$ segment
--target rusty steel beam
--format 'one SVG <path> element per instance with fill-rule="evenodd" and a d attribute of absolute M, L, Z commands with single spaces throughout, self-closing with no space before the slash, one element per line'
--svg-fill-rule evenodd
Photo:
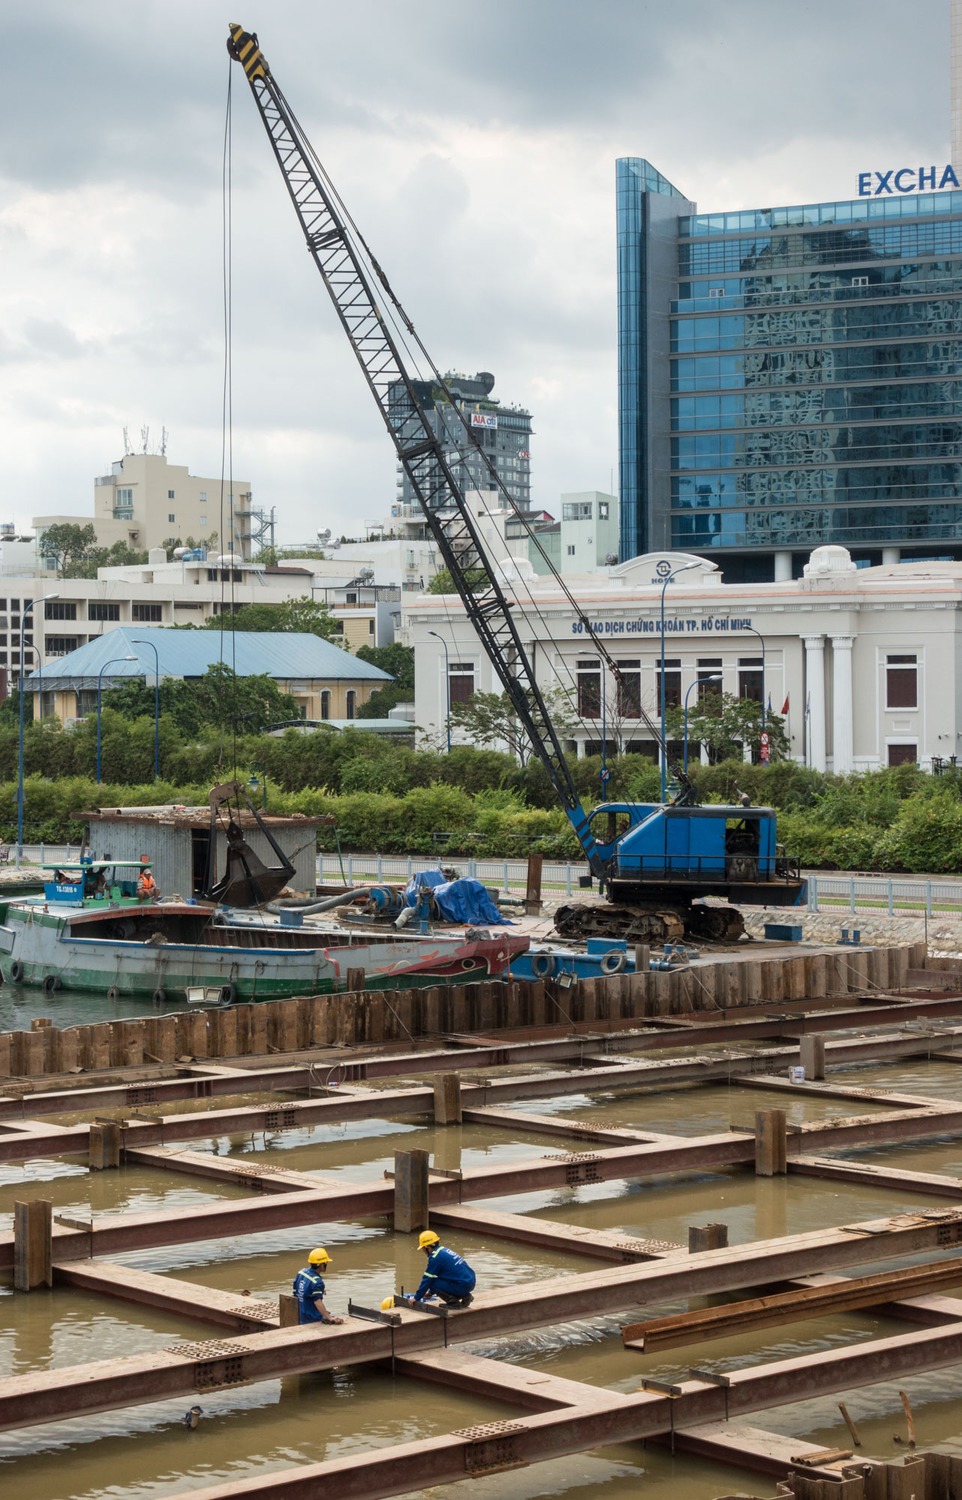
<path fill-rule="evenodd" d="M 584 1226 L 557 1222 L 525 1215 L 449 1206 L 431 1209 L 430 1218 L 432 1228 L 444 1227 L 538 1246 L 556 1251 L 621 1264 L 662 1258 L 669 1254 L 688 1254 L 686 1246 L 651 1239 L 595 1230 Z"/>
<path fill-rule="evenodd" d="M 635 1130 L 586 1121 L 572 1119 L 565 1115 L 550 1116 L 526 1113 L 511 1109 L 485 1108 L 474 1108 L 462 1110 L 463 1122 L 524 1131 L 525 1133 L 553 1135 L 611 1143 L 610 1145 L 678 1141 L 680 1137 L 642 1130 Z"/>
<path fill-rule="evenodd" d="M 904 1192 L 906 1189 L 950 1199 L 962 1199 L 962 1179 L 953 1176 L 908 1170 L 901 1165 L 896 1168 L 833 1158 L 800 1155 L 790 1159 L 788 1167 L 790 1173 L 848 1182 Z"/>
<path fill-rule="evenodd" d="M 0 1379 L 0 1429 L 33 1425 L 191 1393 L 243 1381 L 255 1381 L 390 1357 L 600 1314 L 617 1314 L 640 1303 L 740 1289 L 797 1275 L 906 1256 L 962 1243 L 962 1210 L 930 1210 L 926 1212 L 674 1258 L 557 1278 L 477 1295 L 471 1306 L 441 1319 L 401 1310 L 397 1328 L 350 1319 L 338 1327 L 307 1325 L 190 1344 L 67 1368 Z M 906 1340 L 948 1337 L 946 1327 L 904 1336 Z M 962 1323 L 947 1327 L 962 1341 Z"/>
<path fill-rule="evenodd" d="M 255 1496 L 270 1500 L 315 1500 L 320 1493 L 328 1500 L 373 1500 L 473 1477 L 501 1473 L 542 1461 L 605 1446 L 655 1436 L 674 1426 L 676 1430 L 721 1423 L 727 1415 L 738 1416 L 778 1405 L 844 1391 L 856 1385 L 888 1380 L 952 1365 L 962 1356 L 962 1324 L 946 1329 L 916 1333 L 731 1373 L 728 1391 L 696 1381 L 684 1381 L 676 1398 L 648 1393 L 621 1397 L 609 1392 L 609 1406 L 570 1407 L 456 1431 L 440 1437 L 367 1452 L 187 1492 L 183 1500 L 235 1500 Z"/>
<path fill-rule="evenodd" d="M 882 1302 L 958 1284 L 962 1279 L 962 1258 L 956 1257 L 947 1263 L 939 1262 L 847 1280 L 828 1286 L 812 1286 L 626 1325 L 622 1328 L 623 1346 L 643 1352 L 709 1341 L 728 1333 L 783 1324 L 864 1307 L 873 1307 Z"/>
<path fill-rule="evenodd" d="M 173 1313 L 240 1332 L 247 1332 L 279 1326 L 277 1299 L 270 1303 L 153 1273 L 96 1260 L 53 1265 L 54 1285 L 64 1285 Z"/>
<path fill-rule="evenodd" d="M 595 1387 L 546 1372 L 474 1355 L 456 1349 L 445 1349 L 417 1355 L 398 1356 L 391 1362 L 394 1373 L 442 1385 L 447 1388 L 537 1411 L 557 1410 L 566 1407 L 606 1407 L 619 1401 L 618 1395 L 603 1387 Z"/>
<path fill-rule="evenodd" d="M 338 1095 L 163 1117 L 129 1119 L 124 1128 L 125 1146 L 136 1148 L 231 1133 L 244 1133 L 366 1118 L 433 1114 L 433 1086 Z M 607 1067 L 497 1079 L 462 1087 L 462 1100 L 465 1110 L 521 1099 L 585 1091 L 614 1090 L 673 1085 L 682 1082 L 729 1079 L 735 1069 L 747 1084 L 755 1074 L 770 1075 L 772 1067 L 786 1066 L 797 1057 L 797 1046 L 722 1057 L 702 1055 L 664 1060 L 625 1060 Z M 63 1155 L 87 1150 L 89 1126 L 64 1127 L 25 1121 L 17 1127 L 4 1126 L 0 1135 L 0 1163 L 47 1155 Z M 879 1039 L 832 1044 L 834 1063 L 878 1056 Z M 931 1044 L 926 1037 L 888 1038 L 901 1055 L 925 1054 Z M 931 1100 L 917 1105 L 921 1111 Z"/>
<path fill-rule="evenodd" d="M 126 1251 L 250 1233 L 275 1227 L 294 1227 L 326 1220 L 386 1215 L 393 1211 L 393 1190 L 380 1184 L 346 1184 L 331 1188 L 319 1183 L 315 1191 L 273 1193 L 267 1202 L 247 1199 L 215 1202 L 172 1212 L 94 1218 L 92 1239 L 62 1226 L 54 1227 L 54 1251 L 59 1259 L 85 1258 L 94 1244 L 94 1253 L 110 1258 Z M 755 1143 L 753 1134 L 732 1130 L 724 1134 L 682 1138 L 584 1153 L 564 1154 L 468 1170 L 458 1181 L 432 1180 L 430 1192 L 431 1207 L 511 1194 L 545 1191 L 586 1183 L 725 1168 L 748 1163 L 754 1159 Z M 931 1109 L 890 1113 L 803 1125 L 788 1136 L 788 1156 L 807 1155 L 812 1147 L 842 1149 L 860 1145 L 903 1141 L 962 1130 L 962 1106 L 934 1105 Z M 0 1234 L 0 1271 L 12 1264 L 12 1236 Z M 300 1122 L 295 1111 L 289 1121 L 289 1128 Z M 211 1129 L 211 1115 L 198 1117 Z"/>
<path fill-rule="evenodd" d="M 763 1075 L 735 1076 L 732 1080 L 733 1084 L 786 1093 L 798 1098 L 812 1097 L 817 1098 L 840 1099 L 902 1109 L 928 1108 L 938 1101 L 930 1095 L 922 1096 L 908 1095 L 876 1087 L 863 1087 L 806 1079 L 800 1082 L 791 1081 L 787 1076 Z"/>

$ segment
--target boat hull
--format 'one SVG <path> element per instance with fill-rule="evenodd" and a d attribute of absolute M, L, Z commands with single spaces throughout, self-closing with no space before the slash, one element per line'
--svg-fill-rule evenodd
<path fill-rule="evenodd" d="M 223 941 L 161 942 L 96 935 L 102 924 L 25 904 L 9 906 L 0 933 L 0 973 L 5 984 L 23 982 L 58 989 L 183 1002 L 206 990 L 220 991 L 226 999 L 249 1002 L 323 994 L 347 988 L 348 973 L 363 970 L 365 990 L 415 988 L 484 980 L 504 973 L 526 939 L 504 933 L 468 937 L 428 936 L 401 940 L 321 946 L 285 945 L 284 935 L 272 930 L 270 946 L 236 946 L 225 933 L 214 932 Z"/>

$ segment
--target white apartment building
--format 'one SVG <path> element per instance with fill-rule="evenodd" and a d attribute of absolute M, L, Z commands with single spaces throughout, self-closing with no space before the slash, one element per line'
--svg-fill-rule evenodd
<path fill-rule="evenodd" d="M 38 533 L 55 524 L 95 525 L 98 545 L 110 547 L 119 540 L 136 552 L 170 545 L 171 540 L 192 538 L 201 547 L 216 533 L 217 540 L 212 549 L 221 554 L 235 554 L 246 560 L 251 556 L 252 518 L 251 481 L 236 478 L 222 489 L 220 479 L 192 476 L 186 466 L 170 464 L 164 454 L 128 454 L 112 464 L 110 473 L 94 479 L 94 515 L 43 515 L 33 517 L 32 524 Z"/>
<path fill-rule="evenodd" d="M 680 704 L 688 690 L 707 677 L 720 677 L 722 692 L 765 699 L 785 719 L 793 757 L 819 770 L 862 771 L 914 760 L 927 767 L 962 751 L 962 562 L 912 562 L 857 569 L 845 548 L 829 546 L 815 550 L 800 580 L 726 586 L 715 563 L 680 552 L 647 554 L 597 574 L 565 578 L 591 628 L 587 629 L 554 578 L 515 579 L 505 587 L 541 686 L 569 690 L 580 720 L 567 745 L 572 754 L 598 753 L 605 724 L 601 707 L 617 700 L 594 641 L 603 640 L 627 682 L 629 703 L 638 700 L 657 721 L 663 660 L 667 700 Z M 403 600 L 402 637 L 416 652 L 416 723 L 428 731 L 445 725 L 448 703 L 463 701 L 474 691 L 498 692 L 502 690 L 456 595 Z M 621 710 L 618 736 L 633 750 L 654 756 L 656 746 L 638 714 Z M 665 588 L 664 657 L 661 627 L 662 584 L 675 573 Z"/>

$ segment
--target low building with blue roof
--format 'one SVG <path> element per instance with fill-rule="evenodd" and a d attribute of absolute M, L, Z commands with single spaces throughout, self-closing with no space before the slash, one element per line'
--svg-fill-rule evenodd
<path fill-rule="evenodd" d="M 120 626 L 44 666 L 26 678 L 23 689 L 29 694 L 43 693 L 45 708 L 67 724 L 95 711 L 99 679 L 103 692 L 129 678 L 153 681 L 155 675 L 188 681 L 201 679 L 210 667 L 222 661 L 239 676 L 268 675 L 282 692 L 292 695 L 303 718 L 317 720 L 352 719 L 374 691 L 393 680 L 391 675 L 312 633 L 240 632 Z"/>

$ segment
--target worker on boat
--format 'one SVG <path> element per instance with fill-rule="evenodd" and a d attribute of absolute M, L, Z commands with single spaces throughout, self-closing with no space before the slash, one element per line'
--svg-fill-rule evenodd
<path fill-rule="evenodd" d="M 417 1246 L 427 1254 L 427 1261 L 424 1275 L 413 1297 L 413 1301 L 423 1301 L 437 1296 L 452 1308 L 466 1307 L 471 1304 L 476 1283 L 476 1275 L 472 1268 L 454 1251 L 441 1245 L 439 1235 L 427 1229 L 420 1234 Z"/>
<path fill-rule="evenodd" d="M 299 1316 L 298 1321 L 302 1324 L 320 1321 L 327 1324 L 341 1324 L 343 1319 L 330 1314 L 324 1303 L 325 1285 L 319 1269 L 331 1264 L 331 1258 L 325 1248 L 319 1246 L 310 1253 L 308 1266 L 299 1271 L 293 1281 L 293 1292 L 298 1301 Z"/>
<path fill-rule="evenodd" d="M 154 901 L 159 899 L 159 889 L 154 879 L 149 865 L 145 865 L 138 879 L 136 891 L 138 899 L 145 901 Z"/>

